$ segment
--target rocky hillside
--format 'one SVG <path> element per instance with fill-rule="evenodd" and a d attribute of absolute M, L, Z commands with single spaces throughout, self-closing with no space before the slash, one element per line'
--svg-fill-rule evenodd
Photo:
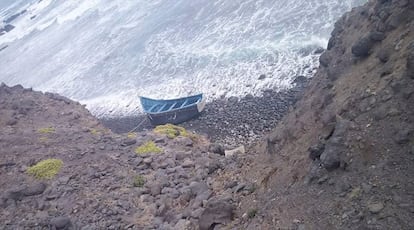
<path fill-rule="evenodd" d="M 254 218 L 237 223 L 240 228 L 251 229 L 284 229 L 288 228 L 307 229 L 414 229 L 414 166 L 414 0 L 380 0 L 370 2 L 347 13 L 336 23 L 327 49 L 320 58 L 320 68 L 305 93 L 303 98 L 282 121 L 275 130 L 256 146 L 254 150 L 261 156 L 247 167 L 244 177 L 251 181 L 257 182 L 259 188 L 257 192 L 242 199 L 240 213 L 255 212 Z"/>
<path fill-rule="evenodd" d="M 210 145 L 204 137 L 189 133 L 182 128 L 171 126 L 159 127 L 154 131 L 116 135 L 105 128 L 81 105 L 68 99 L 54 94 L 37 92 L 19 86 L 9 87 L 2 83 L 0 90 L 0 229 L 207 229 L 219 223 L 225 224 L 232 220 L 236 202 L 224 192 L 225 171 L 235 171 L 244 159 L 231 156 L 236 152 L 224 152 L 221 146 Z M 231 186 L 240 191 L 248 189 L 251 185 L 237 181 Z"/>
<path fill-rule="evenodd" d="M 357 8 L 346 14 L 337 22 L 327 49 L 320 58 L 320 68 L 305 90 L 303 98 L 293 106 L 282 105 L 283 111 L 290 110 L 273 131 L 247 150 L 242 146 L 233 151 L 225 151 L 222 145 L 210 144 L 205 137 L 190 133 L 180 127 L 168 126 L 137 133 L 114 134 L 101 125 L 83 106 L 59 95 L 37 92 L 17 86 L 0 85 L 0 229 L 289 229 L 414 229 L 414 120 L 414 0 L 376 0 Z M 219 135 L 229 135 L 232 142 L 239 134 L 225 130 Z M 235 123 L 242 134 L 249 129 L 243 124 Z M 197 127 L 214 129 L 215 124 L 201 124 Z M 226 116 L 229 111 L 221 111 L 221 115 Z M 257 118 L 253 113 L 245 117 Z"/>

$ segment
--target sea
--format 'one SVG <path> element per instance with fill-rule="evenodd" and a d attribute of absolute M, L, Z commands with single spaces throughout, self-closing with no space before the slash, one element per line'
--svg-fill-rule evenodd
<path fill-rule="evenodd" d="M 180 97 L 203 92 L 209 101 L 233 96 L 242 97 L 249 94 L 259 96 L 266 90 L 284 90 L 293 86 L 295 78 L 299 76 L 312 77 L 318 66 L 319 50 L 326 47 L 335 22 L 342 15 L 354 7 L 364 4 L 365 0 L 182 0 L 0 0 L 0 29 L 13 26 L 10 31 L 0 33 L 0 81 L 10 85 L 20 84 L 37 90 L 58 93 L 86 105 L 93 114 L 101 118 L 127 116 L 140 113 L 139 96 L 164 99 Z"/>

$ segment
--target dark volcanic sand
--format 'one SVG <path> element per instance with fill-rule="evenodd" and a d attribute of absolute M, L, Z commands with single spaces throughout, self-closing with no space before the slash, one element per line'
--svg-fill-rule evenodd
<path fill-rule="evenodd" d="M 291 89 L 285 91 L 277 92 L 270 90 L 265 90 L 262 97 L 256 97 L 249 95 L 240 99 L 235 97 L 231 97 L 227 99 L 219 99 L 206 104 L 206 108 L 200 116 L 189 121 L 179 124 L 188 129 L 208 136 L 212 141 L 230 145 L 242 144 L 250 143 L 274 128 L 278 122 L 289 109 L 299 99 L 302 94 L 303 88 L 307 86 L 308 79 L 301 77 L 296 80 L 296 86 Z M 102 124 L 117 133 L 125 133 L 131 131 L 140 124 L 140 125 L 135 131 L 140 131 L 153 128 L 147 119 L 145 115 L 137 115 L 139 116 L 101 119 Z"/>

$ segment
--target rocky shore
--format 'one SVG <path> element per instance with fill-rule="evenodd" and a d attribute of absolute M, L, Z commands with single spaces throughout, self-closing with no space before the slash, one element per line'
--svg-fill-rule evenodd
<path fill-rule="evenodd" d="M 278 92 L 271 90 L 264 90 L 263 96 L 255 97 L 251 95 L 241 98 L 233 97 L 226 99 L 218 99 L 206 104 L 206 109 L 199 117 L 183 123 L 180 125 L 188 129 L 206 136 L 213 142 L 218 142 L 227 146 L 236 146 L 241 144 L 248 145 L 252 143 L 276 127 L 277 123 L 293 106 L 301 96 L 305 88 L 310 80 L 302 76 L 298 76 L 294 82 L 294 87 L 288 90 Z M 139 125 L 136 131 L 149 130 L 153 128 L 144 115 L 134 117 L 125 117 L 106 119 L 101 119 L 102 124 L 116 133 L 127 133 Z"/>

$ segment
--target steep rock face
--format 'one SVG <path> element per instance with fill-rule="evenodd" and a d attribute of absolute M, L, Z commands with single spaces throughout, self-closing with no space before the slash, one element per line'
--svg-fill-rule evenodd
<path fill-rule="evenodd" d="M 414 62 L 414 1 L 400 0 L 372 1 L 347 13 L 336 23 L 326 51 L 320 56 L 321 66 L 303 97 L 273 132 L 268 135 L 255 149 L 261 156 L 252 167 L 258 169 L 246 174 L 252 179 L 260 182 L 261 190 L 244 200 L 246 211 L 252 204 L 249 200 L 256 199 L 260 200 L 254 205 L 262 207 L 262 216 L 253 220 L 244 226 L 255 226 L 262 221 L 261 226 L 296 227 L 335 229 L 357 229 L 364 228 L 387 229 L 391 226 L 400 229 L 410 229 L 414 228 L 412 220 L 414 208 L 413 199 L 414 180 L 411 176 L 414 172 L 414 82 L 413 78 Z"/>

